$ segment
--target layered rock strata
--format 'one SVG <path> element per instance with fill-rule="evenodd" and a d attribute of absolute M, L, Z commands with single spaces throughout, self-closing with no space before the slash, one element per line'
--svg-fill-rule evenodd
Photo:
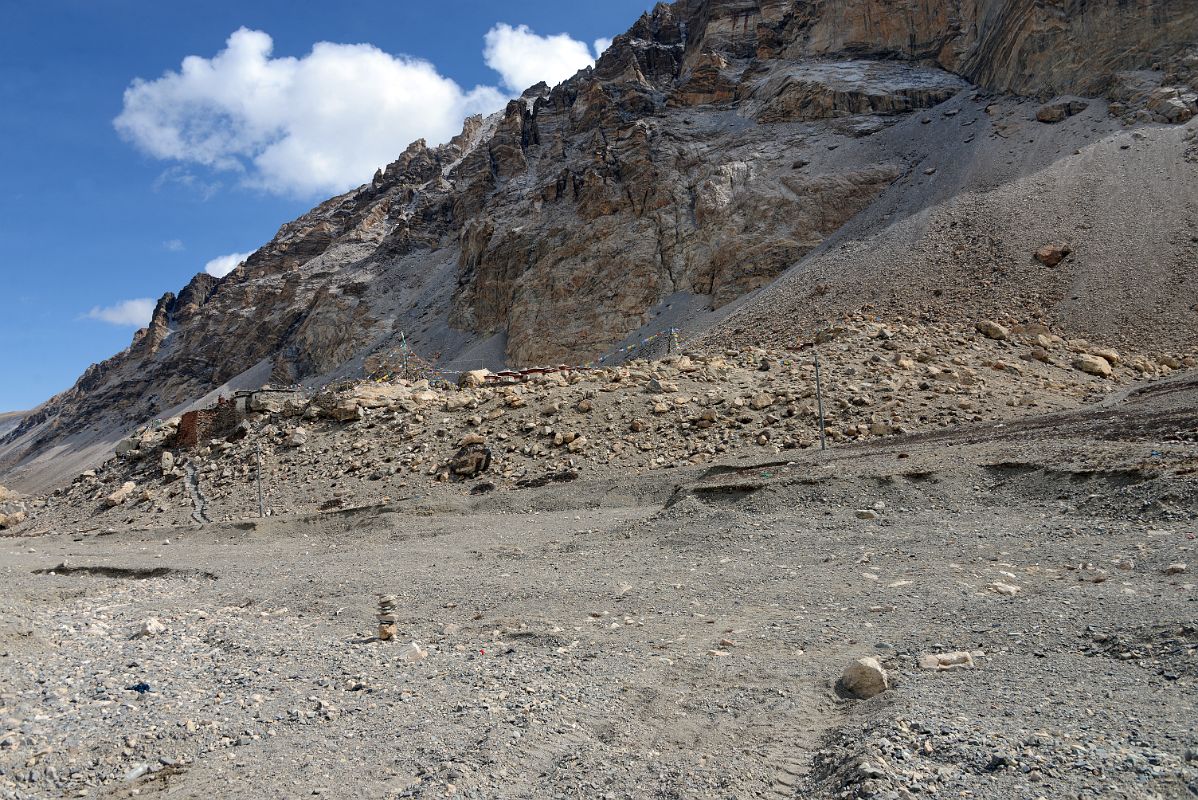
<path fill-rule="evenodd" d="M 326 202 L 281 229 L 276 237 L 220 282 L 201 274 L 176 296 L 167 294 L 128 350 L 88 370 L 74 387 L 34 412 L 0 442 L 0 469 L 25 464 L 24 482 L 51 479 L 58 469 L 36 460 L 56 447 L 98 455 L 133 424 L 173 414 L 216 389 L 321 381 L 358 373 L 364 360 L 403 341 L 430 358 L 491 366 L 586 359 L 604 351 L 681 296 L 714 310 L 774 280 L 885 195 L 903 192 L 936 140 L 899 131 L 913 117 L 945 102 L 984 108 L 989 91 L 1049 100 L 1063 94 L 1104 97 L 1127 120 L 1183 122 L 1196 111 L 1198 10 L 1187 0 L 1048 0 L 680 0 L 643 16 L 590 68 L 555 88 L 539 84 L 489 119 L 472 118 L 458 137 L 439 147 L 416 142 L 368 184 Z"/>

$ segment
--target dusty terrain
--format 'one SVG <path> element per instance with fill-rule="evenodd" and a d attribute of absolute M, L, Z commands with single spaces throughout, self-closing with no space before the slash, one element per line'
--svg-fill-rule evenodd
<path fill-rule="evenodd" d="M 1193 0 L 1069 3 L 1064 0 L 926 0 L 897 15 L 891 1 L 681 0 L 645 15 L 590 68 L 555 88 L 541 84 L 445 145 L 416 142 L 369 182 L 292 222 L 223 280 L 204 275 L 163 298 L 129 347 L 38 408 L 0 421 L 0 617 L 0 800 L 71 797 L 880 798 L 1193 798 L 1198 796 L 1198 626 L 1194 574 L 1198 528 L 1198 58 Z M 475 369 L 570 363 L 511 382 Z M 829 451 L 821 450 L 815 351 L 820 354 Z M 376 616 L 393 608 L 398 637 L 382 642 Z"/>
<path fill-rule="evenodd" d="M 448 479 L 463 493 L 481 494 L 571 480 L 627 477 L 744 457 L 783 456 L 814 447 L 820 442 L 813 348 L 806 346 L 789 351 L 749 349 L 687 354 L 607 368 L 546 374 L 517 384 L 489 383 L 475 388 L 400 379 L 351 383 L 335 392 L 256 395 L 255 408 L 238 426 L 206 431 L 191 447 L 175 442 L 178 418 L 147 425 L 117 447 L 121 455 L 21 507 L 29 517 L 13 529 L 24 536 L 51 530 L 93 532 L 114 528 L 238 520 L 259 515 L 258 464 L 261 460 L 262 499 L 267 513 L 296 513 L 373 504 L 424 493 Z M 837 443 L 949 428 L 968 422 L 995 422 L 1094 404 L 1138 380 L 1159 379 L 1197 364 L 1198 353 L 1135 353 L 1060 335 L 1037 323 L 935 325 L 857 317 L 819 332 L 827 437 Z M 461 446 L 484 449 L 491 461 L 485 472 L 455 470 Z M 1083 372 L 1095 364 L 1110 375 Z"/>
<path fill-rule="evenodd" d="M 459 484 L 430 483 L 410 497 L 356 509 L 206 525 L 17 537 L 0 540 L 0 796 L 9 797 L 407 797 L 778 797 L 1181 798 L 1198 793 L 1198 648 L 1193 571 L 1198 520 L 1198 380 L 1185 373 L 1113 391 L 1098 405 L 1015 421 L 970 423 L 932 432 L 718 462 L 470 497 Z M 867 700 L 854 699 L 836 685 L 845 665 L 860 656 L 878 656 L 889 674 L 891 690 Z M 398 596 L 399 641 L 375 641 L 377 595 Z M 970 652 L 974 669 L 920 670 L 920 655 Z"/>
<path fill-rule="evenodd" d="M 553 88 L 539 83 L 489 118 L 470 118 L 451 143 L 414 142 L 366 183 L 290 222 L 225 279 L 200 274 L 176 293 L 166 293 L 127 349 L 83 372 L 75 386 L 33 410 L 0 438 L 0 482 L 25 492 L 41 492 L 104 460 L 119 440 L 150 419 L 176 416 L 215 391 L 297 383 L 313 386 L 369 374 L 369 362 L 404 345 L 450 369 L 584 363 L 622 343 L 673 325 L 714 345 L 786 347 L 831 320 L 855 313 L 924 314 L 930 321 L 963 324 L 998 315 L 1028 316 L 1077 336 L 1131 351 L 1198 347 L 1198 290 L 1193 267 L 1198 250 L 1198 9 L 1192 1 L 922 0 L 895 14 L 893 0 L 681 0 L 659 5 L 618 36 L 597 64 Z M 1051 242 L 1068 247 L 1067 257 L 1046 265 L 1033 255 Z"/>

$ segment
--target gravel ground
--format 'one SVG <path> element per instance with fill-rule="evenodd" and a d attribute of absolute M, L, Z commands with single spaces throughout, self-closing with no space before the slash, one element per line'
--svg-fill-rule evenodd
<path fill-rule="evenodd" d="M 1198 516 L 1195 446 L 1175 436 L 1198 425 L 1195 381 L 1161 382 L 1102 408 L 1013 423 L 886 439 L 754 463 L 703 465 L 645 474 L 636 487 L 600 480 L 465 499 L 443 494 L 386 506 L 238 523 L 0 539 L 0 797 L 292 797 L 779 797 L 1174 798 L 1198 794 L 1198 636 L 1193 575 Z M 889 673 L 891 689 L 866 701 L 851 696 L 836 682 L 845 666 L 861 656 L 878 656 Z M 374 618 L 379 593 L 398 596 L 399 640 L 377 642 Z M 921 654 L 969 651 L 975 669 L 920 670 Z"/>

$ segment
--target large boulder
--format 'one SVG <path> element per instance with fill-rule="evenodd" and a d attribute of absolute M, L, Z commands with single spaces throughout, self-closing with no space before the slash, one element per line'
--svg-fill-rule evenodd
<path fill-rule="evenodd" d="M 28 515 L 23 511 L 16 511 L 8 514 L 0 513 L 0 530 L 6 530 L 14 528 L 26 521 Z"/>
<path fill-rule="evenodd" d="M 1074 368 L 1084 373 L 1100 377 L 1110 377 L 1112 373 L 1112 368 L 1110 362 L 1106 359 L 1100 356 L 1085 354 L 1080 354 L 1075 359 L 1073 363 Z"/>
<path fill-rule="evenodd" d="M 459 385 L 464 388 L 479 388 L 485 385 L 487 381 L 487 377 L 492 374 L 490 370 L 486 369 L 474 370 L 465 372 L 460 376 Z"/>
<path fill-rule="evenodd" d="M 841 678 L 841 686 L 847 692 L 860 699 L 869 699 L 890 689 L 889 676 L 876 657 L 864 657 L 856 660 L 846 667 Z"/>
<path fill-rule="evenodd" d="M 998 341 L 1004 341 L 1010 338 L 1011 332 L 1009 329 L 991 320 L 981 320 L 975 326 L 977 331 L 987 338 Z"/>
<path fill-rule="evenodd" d="M 473 478 L 487 471 L 491 465 L 492 453 L 484 444 L 468 444 L 460 449 L 450 461 L 448 465 L 448 469 L 451 476 L 457 479 L 462 480 Z"/>
<path fill-rule="evenodd" d="M 137 488 L 135 483 L 130 481 L 125 483 L 118 489 L 106 497 L 104 501 L 105 506 L 111 508 L 119 506 L 125 503 L 133 496 Z"/>
<path fill-rule="evenodd" d="M 404 386 L 392 384 L 367 384 L 359 384 L 353 391 L 352 398 L 360 407 L 369 409 L 392 408 L 401 402 L 411 398 L 411 390 Z"/>
<path fill-rule="evenodd" d="M 1086 101 L 1074 98 L 1060 98 L 1049 103 L 1043 105 L 1037 110 L 1036 117 L 1039 122 L 1050 124 L 1059 123 L 1070 117 L 1085 111 L 1090 104 Z"/>
<path fill-rule="evenodd" d="M 257 413 L 268 413 L 295 416 L 301 414 L 307 403 L 307 397 L 298 391 L 282 390 L 267 390 L 256 391 L 249 397 L 248 410 Z"/>

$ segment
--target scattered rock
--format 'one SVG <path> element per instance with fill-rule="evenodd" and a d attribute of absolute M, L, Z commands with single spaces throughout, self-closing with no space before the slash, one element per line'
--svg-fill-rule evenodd
<path fill-rule="evenodd" d="M 1188 565 L 1185 563 L 1174 563 L 1165 568 L 1165 575 L 1174 575 L 1183 574 L 1188 571 Z"/>
<path fill-rule="evenodd" d="M 144 622 L 136 636 L 139 637 L 153 637 L 163 633 L 168 629 L 155 617 L 151 617 Z"/>
<path fill-rule="evenodd" d="M 1078 114 L 1086 110 L 1089 104 L 1085 101 L 1071 98 L 1061 98 L 1043 105 L 1037 110 L 1036 119 L 1042 123 L 1051 124 L 1059 123 L 1070 117 Z"/>
<path fill-rule="evenodd" d="M 1020 586 L 999 581 L 990 585 L 989 589 L 993 592 L 1000 595 L 1008 597 L 1015 597 L 1021 590 Z"/>
<path fill-rule="evenodd" d="M 1011 333 L 1009 329 L 995 322 L 988 320 L 981 320 L 976 325 L 976 330 L 984 336 L 990 339 L 1000 341 L 1009 340 Z"/>
<path fill-rule="evenodd" d="M 16 511 L 8 514 L 0 513 L 0 530 L 5 530 L 14 528 L 26 521 L 27 517 L 27 513 L 23 511 Z"/>
<path fill-rule="evenodd" d="M 471 444 L 461 448 L 449 462 L 449 470 L 452 475 L 461 479 L 467 479 L 475 477 L 487 471 L 490 467 L 492 459 L 492 451 L 481 444 Z"/>
<path fill-rule="evenodd" d="M 1036 259 L 1046 266 L 1051 267 L 1055 267 L 1061 263 L 1072 251 L 1068 245 L 1060 244 L 1049 244 L 1040 248 L 1035 255 Z"/>
<path fill-rule="evenodd" d="M 919 657 L 919 668 L 927 670 L 945 671 L 957 669 L 971 669 L 975 668 L 974 656 L 969 652 L 957 652 L 938 654 L 924 654 Z"/>
<path fill-rule="evenodd" d="M 105 505 L 110 508 L 116 507 L 125 503 L 135 492 L 137 487 L 134 482 L 130 481 L 124 483 L 121 487 L 106 497 L 104 501 Z"/>
<path fill-rule="evenodd" d="M 1073 362 L 1073 367 L 1078 370 L 1087 374 L 1103 377 L 1110 377 L 1112 374 L 1112 368 L 1110 362 L 1106 359 L 1100 356 L 1088 354 L 1079 354 Z"/>
<path fill-rule="evenodd" d="M 485 385 L 487 381 L 487 376 L 492 374 L 490 370 L 485 369 L 468 371 L 460 375 L 459 386 L 465 388 L 479 388 Z"/>
<path fill-rule="evenodd" d="M 400 650 L 398 654 L 398 658 L 407 663 L 416 663 L 424 660 L 429 656 L 429 652 L 421 647 L 419 644 L 413 641 Z"/>
<path fill-rule="evenodd" d="M 775 398 L 768 393 L 762 392 L 754 395 L 750 401 L 750 407 L 754 410 L 759 411 L 764 410 L 773 406 L 775 402 Z"/>
<path fill-rule="evenodd" d="M 876 657 L 864 657 L 856 660 L 846 667 L 840 681 L 842 688 L 847 692 L 861 699 L 869 699 L 890 689 L 889 676 Z"/>

